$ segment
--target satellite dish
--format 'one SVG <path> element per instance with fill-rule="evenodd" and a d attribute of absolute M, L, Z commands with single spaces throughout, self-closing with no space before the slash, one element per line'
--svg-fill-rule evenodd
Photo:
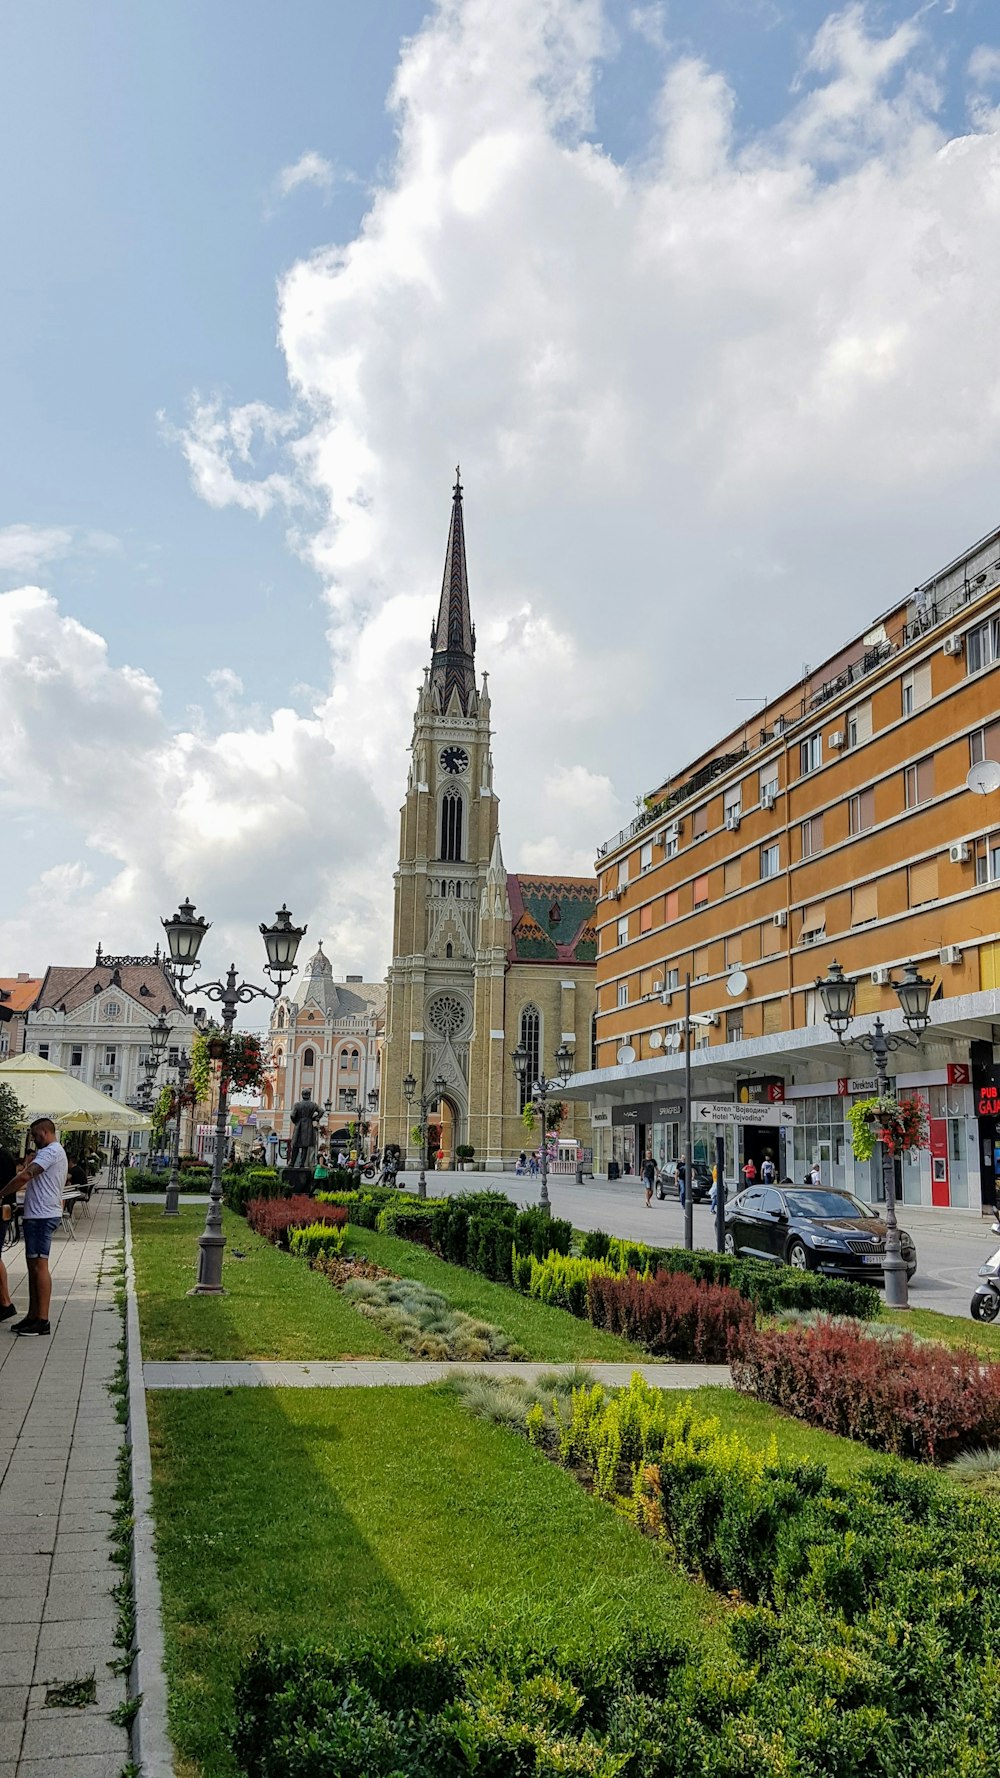
<path fill-rule="evenodd" d="M 969 790 L 984 796 L 1000 789 L 1000 763 L 990 759 L 984 759 L 971 767 L 967 775 L 966 784 Z"/>
<path fill-rule="evenodd" d="M 624 1066 L 633 1063 L 636 1059 L 636 1053 L 634 1047 L 628 1043 L 619 1047 L 617 1054 L 617 1061 L 619 1065 Z"/>
<path fill-rule="evenodd" d="M 726 983 L 727 993 L 734 998 L 738 997 L 745 993 L 749 985 L 747 973 L 741 969 L 736 969 L 729 974 Z"/>
<path fill-rule="evenodd" d="M 652 1032 L 649 1037 L 649 1047 L 655 1049 L 661 1047 L 663 1043 L 663 1033 L 657 1030 Z"/>

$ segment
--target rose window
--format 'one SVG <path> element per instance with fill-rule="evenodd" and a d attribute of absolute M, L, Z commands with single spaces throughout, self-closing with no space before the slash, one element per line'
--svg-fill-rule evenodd
<path fill-rule="evenodd" d="M 436 1033 L 447 1038 L 453 1038 L 462 1031 L 466 1023 L 466 1009 L 462 1001 L 454 995 L 440 995 L 430 1004 L 427 1015 L 429 1024 Z"/>

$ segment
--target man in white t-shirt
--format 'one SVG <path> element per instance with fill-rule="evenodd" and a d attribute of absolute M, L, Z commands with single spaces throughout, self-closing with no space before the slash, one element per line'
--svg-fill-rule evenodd
<path fill-rule="evenodd" d="M 55 1127 L 51 1120 L 42 1118 L 31 1124 L 29 1135 L 35 1144 L 35 1153 L 18 1174 L 17 1185 L 24 1190 L 22 1223 L 29 1284 L 28 1316 L 13 1326 L 12 1331 L 20 1335 L 50 1335 L 49 1312 L 51 1292 L 49 1261 L 52 1237 L 62 1218 L 63 1199 L 68 1175 L 68 1160 L 64 1149 L 57 1139 Z"/>

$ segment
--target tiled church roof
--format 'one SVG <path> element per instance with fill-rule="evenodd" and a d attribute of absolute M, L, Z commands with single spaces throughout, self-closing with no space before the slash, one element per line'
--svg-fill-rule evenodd
<path fill-rule="evenodd" d="M 509 961 L 587 964 L 596 963 L 596 934 L 593 926 L 598 890 L 595 878 L 553 878 L 509 872 L 507 880 L 512 922 Z"/>

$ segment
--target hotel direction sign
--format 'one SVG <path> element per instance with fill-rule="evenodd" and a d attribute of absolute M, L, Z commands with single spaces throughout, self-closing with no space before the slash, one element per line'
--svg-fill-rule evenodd
<path fill-rule="evenodd" d="M 737 1125 L 745 1127 L 768 1126 L 788 1127 L 796 1124 L 796 1111 L 794 1103 L 778 1103 L 743 1104 L 731 1102 L 707 1102 L 696 1099 L 693 1103 L 693 1114 L 696 1121 L 700 1123 Z"/>

